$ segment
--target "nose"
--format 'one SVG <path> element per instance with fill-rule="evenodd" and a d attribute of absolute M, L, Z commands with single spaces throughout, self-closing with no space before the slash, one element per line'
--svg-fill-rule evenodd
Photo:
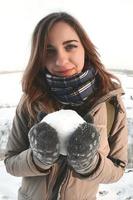
<path fill-rule="evenodd" d="M 58 54 L 56 60 L 56 66 L 62 67 L 60 66 L 65 66 L 65 65 L 68 61 L 68 56 L 66 52 L 58 52 Z"/>

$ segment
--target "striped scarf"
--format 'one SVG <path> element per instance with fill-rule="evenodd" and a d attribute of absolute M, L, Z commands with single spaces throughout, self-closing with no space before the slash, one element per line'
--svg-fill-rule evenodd
<path fill-rule="evenodd" d="M 76 106 L 81 105 L 87 98 L 91 98 L 90 99 L 94 97 L 96 89 L 97 89 L 96 82 L 96 72 L 94 68 L 93 67 L 89 67 L 89 69 L 84 72 L 82 72 L 78 74 L 73 75 L 69 77 L 62 77 L 51 75 L 50 73 L 46 72 L 45 73 L 46 80 L 50 90 L 53 95 L 57 100 L 63 104 L 67 104 L 69 105 Z"/>

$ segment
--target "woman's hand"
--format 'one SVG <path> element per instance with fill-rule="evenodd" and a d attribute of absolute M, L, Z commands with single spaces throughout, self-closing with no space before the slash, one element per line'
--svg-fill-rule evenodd
<path fill-rule="evenodd" d="M 87 174 L 91 173 L 95 168 L 96 167 L 99 160 L 99 156 L 97 151 L 99 144 L 99 134 L 96 129 L 94 125 L 87 123 L 83 123 L 77 128 L 70 138 L 68 144 L 67 148 L 68 156 L 68 162 L 76 172 L 84 175 Z"/>
<path fill-rule="evenodd" d="M 45 122 L 41 122 L 33 126 L 30 130 L 28 134 L 29 138 L 30 146 L 33 152 L 33 159 L 34 161 L 38 160 L 39 161 L 46 166 L 51 166 L 59 157 L 59 142 L 56 130 L 49 125 Z"/>

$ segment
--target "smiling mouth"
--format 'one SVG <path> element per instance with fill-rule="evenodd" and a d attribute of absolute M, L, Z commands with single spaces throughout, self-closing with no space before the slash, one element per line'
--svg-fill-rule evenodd
<path fill-rule="evenodd" d="M 60 76 L 68 76 L 73 75 L 71 73 L 73 69 L 66 69 L 68 70 L 59 71 L 56 73 Z"/>
<path fill-rule="evenodd" d="M 74 69 L 72 68 L 70 69 L 69 69 L 64 70 L 60 71 L 55 72 L 59 74 L 64 74 L 68 73 Z"/>

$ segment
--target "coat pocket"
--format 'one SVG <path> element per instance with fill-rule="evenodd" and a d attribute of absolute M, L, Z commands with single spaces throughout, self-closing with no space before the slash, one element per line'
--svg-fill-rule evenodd
<path fill-rule="evenodd" d="M 21 191 L 21 187 L 18 192 L 18 200 L 31 200 L 33 199 L 26 194 Z"/>

